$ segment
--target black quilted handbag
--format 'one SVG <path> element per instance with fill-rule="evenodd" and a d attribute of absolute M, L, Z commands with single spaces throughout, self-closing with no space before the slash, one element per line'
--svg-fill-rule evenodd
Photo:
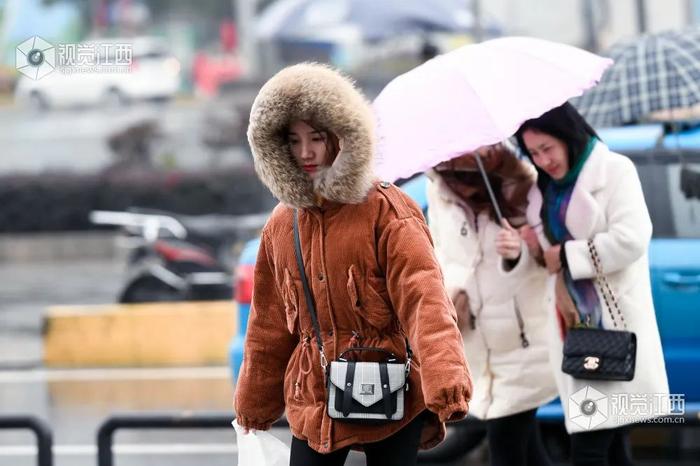
<path fill-rule="evenodd" d="M 596 328 L 578 327 L 569 329 L 564 342 L 563 350 L 562 371 L 578 379 L 601 380 L 628 381 L 634 379 L 637 342 L 635 333 L 626 330 L 626 323 L 617 301 L 603 273 L 597 251 L 592 240 L 588 240 L 588 246 L 591 257 L 596 270 L 596 281 L 600 288 L 607 308 L 610 313 L 614 326 L 618 325 L 612 310 L 613 306 L 616 310 L 624 330 L 609 330 Z"/>

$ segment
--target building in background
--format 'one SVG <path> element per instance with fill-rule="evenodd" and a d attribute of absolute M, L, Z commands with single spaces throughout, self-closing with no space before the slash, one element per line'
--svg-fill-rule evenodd
<path fill-rule="evenodd" d="M 640 34 L 640 29 L 651 32 L 682 28 L 697 23 L 700 18 L 700 0 L 538 0 L 534 1 L 514 0 L 477 0 L 484 15 L 488 15 L 496 19 L 504 25 L 508 34 L 533 36 L 566 43 L 573 45 L 604 50 L 619 40 Z M 638 17 L 641 10 L 643 18 Z"/>

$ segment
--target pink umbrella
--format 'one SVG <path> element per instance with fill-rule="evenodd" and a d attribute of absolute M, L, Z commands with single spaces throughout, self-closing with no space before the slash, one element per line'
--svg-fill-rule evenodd
<path fill-rule="evenodd" d="M 465 46 L 435 58 L 391 81 L 373 102 L 377 118 L 378 152 L 376 171 L 380 178 L 392 181 L 424 171 L 442 162 L 484 146 L 499 142 L 511 136 L 525 120 L 534 118 L 576 96 L 596 84 L 605 69 L 612 64 L 610 60 L 571 46 L 534 38 L 508 37 Z"/>

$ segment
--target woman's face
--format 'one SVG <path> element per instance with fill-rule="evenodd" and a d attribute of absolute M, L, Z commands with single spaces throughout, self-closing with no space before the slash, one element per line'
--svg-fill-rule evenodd
<path fill-rule="evenodd" d="M 317 175 L 319 169 L 329 165 L 328 146 L 328 134 L 324 131 L 317 130 L 305 122 L 300 120 L 296 120 L 290 124 L 288 135 L 288 140 L 292 154 L 300 167 L 312 178 Z"/>
<path fill-rule="evenodd" d="M 568 152 L 566 144 L 559 139 L 548 134 L 528 129 L 523 132 L 522 137 L 528 152 L 531 154 L 534 164 L 543 170 L 554 180 L 559 180 L 565 177 L 569 170 Z"/>

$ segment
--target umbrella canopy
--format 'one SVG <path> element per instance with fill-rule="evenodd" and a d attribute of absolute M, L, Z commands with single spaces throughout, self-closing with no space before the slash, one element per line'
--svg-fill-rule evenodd
<path fill-rule="evenodd" d="M 458 32 L 466 32 L 473 24 L 473 17 L 463 0 L 280 0 L 266 9 L 259 18 L 256 28 L 258 37 L 262 39 L 280 39 L 289 40 L 314 37 L 319 34 L 340 28 L 349 28 L 357 31 L 364 40 L 377 40 L 408 33 L 431 31 Z"/>
<path fill-rule="evenodd" d="M 597 127 L 617 126 L 628 123 L 635 123 L 646 118 L 650 113 L 662 110 L 686 109 L 700 102 L 700 28 L 695 27 L 687 30 L 645 35 L 636 40 L 618 44 L 612 47 L 608 54 L 616 63 L 604 73 L 599 85 L 586 93 L 579 99 L 573 102 L 588 122 Z"/>
<path fill-rule="evenodd" d="M 571 46 L 533 38 L 508 37 L 465 46 L 435 58 L 392 80 L 373 102 L 377 117 L 378 145 L 377 173 L 381 178 L 393 181 L 430 168 L 442 162 L 484 146 L 499 142 L 511 136 L 525 120 L 536 117 L 593 86 L 612 61 Z"/>

